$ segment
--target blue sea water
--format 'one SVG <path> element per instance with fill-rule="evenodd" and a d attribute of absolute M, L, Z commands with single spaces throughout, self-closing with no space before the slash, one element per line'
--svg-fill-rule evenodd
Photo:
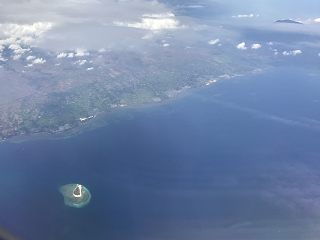
<path fill-rule="evenodd" d="M 259 74 L 220 81 L 207 87 L 185 93 L 182 97 L 164 103 L 146 107 L 128 108 L 113 112 L 100 117 L 107 125 L 100 128 L 82 132 L 72 137 L 60 139 L 41 139 L 16 143 L 0 143 L 0 225 L 25 239 L 35 240 L 56 239 L 62 240 L 107 239 L 312 239 L 319 234 L 320 200 L 320 147 L 320 73 L 304 69 L 274 68 Z M 80 183 L 90 190 L 92 197 L 90 204 L 80 209 L 65 206 L 58 187 L 70 183 Z"/>

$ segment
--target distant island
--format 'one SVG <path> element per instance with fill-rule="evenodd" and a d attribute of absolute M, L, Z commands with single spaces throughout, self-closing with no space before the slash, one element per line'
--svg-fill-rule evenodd
<path fill-rule="evenodd" d="M 274 22 L 277 23 L 288 23 L 299 24 L 303 24 L 303 23 L 289 19 L 284 19 L 286 20 L 278 20 Z"/>

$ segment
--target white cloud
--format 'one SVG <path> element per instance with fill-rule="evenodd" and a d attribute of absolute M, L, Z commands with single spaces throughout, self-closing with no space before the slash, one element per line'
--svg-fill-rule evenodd
<path fill-rule="evenodd" d="M 100 52 L 104 52 L 107 51 L 103 48 L 100 48 L 98 51 L 98 52 L 102 53 Z"/>
<path fill-rule="evenodd" d="M 320 58 L 320 53 L 318 55 Z"/>
<path fill-rule="evenodd" d="M 261 48 L 261 45 L 259 44 L 252 44 L 251 47 L 251 49 L 257 49 Z"/>
<path fill-rule="evenodd" d="M 31 63 L 36 64 L 42 64 L 46 62 L 47 61 L 41 58 L 37 58 L 39 59 L 36 59 Z"/>
<path fill-rule="evenodd" d="M 219 42 L 221 40 L 218 39 L 214 39 L 216 40 L 211 40 L 207 43 L 213 45 Z"/>
<path fill-rule="evenodd" d="M 291 55 L 296 56 L 294 55 L 300 54 L 303 52 L 300 50 L 296 50 L 292 51 L 288 51 L 290 52 L 284 51 L 282 54 L 286 56 Z"/>
<path fill-rule="evenodd" d="M 121 26 L 128 27 L 153 30 L 170 29 L 174 29 L 181 28 L 181 26 L 179 26 L 180 22 L 176 19 L 174 19 L 175 15 L 171 13 L 163 13 L 161 14 L 144 14 L 142 18 L 141 17 L 141 22 L 137 22 L 127 23 L 119 21 L 114 21 L 113 24 L 117 26 Z"/>
<path fill-rule="evenodd" d="M 22 54 L 31 50 L 29 48 L 25 49 L 19 48 L 21 49 L 18 49 L 14 50 L 14 53 L 17 54 Z"/>
<path fill-rule="evenodd" d="M 14 50 L 19 49 L 22 47 L 18 44 L 10 44 L 8 48 Z"/>
<path fill-rule="evenodd" d="M 300 50 L 294 50 L 293 52 L 292 50 L 292 55 L 302 54 L 301 53 L 303 52 Z"/>
<path fill-rule="evenodd" d="M 37 22 L 30 25 L 26 24 L 20 25 L 22 24 L 4 24 L 0 25 L 0 26 L 3 30 L 4 35 L 8 37 L 1 40 L 0 39 L 0 44 L 7 45 L 15 43 L 18 44 L 30 45 L 36 42 L 37 39 L 41 37 L 42 34 L 52 28 L 53 24 L 48 22 Z"/>
<path fill-rule="evenodd" d="M 273 44 L 273 42 L 269 42 L 266 44 L 272 46 Z"/>
<path fill-rule="evenodd" d="M 63 58 L 67 56 L 67 53 L 63 53 L 63 52 L 59 54 L 58 53 L 57 58 Z"/>
<path fill-rule="evenodd" d="M 143 14 L 143 17 L 160 18 L 173 17 L 174 17 L 176 16 L 172 13 L 168 12 L 168 13 L 152 14 Z"/>
<path fill-rule="evenodd" d="M 0 54 L 0 61 L 4 61 L 4 62 L 8 60 L 8 59 L 3 58 Z"/>
<path fill-rule="evenodd" d="M 26 37 L 22 37 L 17 40 L 16 39 L 16 43 L 27 45 L 33 45 L 31 44 L 35 43 L 36 39 L 28 36 Z"/>
<path fill-rule="evenodd" d="M 5 46 L 0 45 L 0 52 L 3 51 L 4 47 Z"/>
<path fill-rule="evenodd" d="M 28 64 L 28 65 L 24 67 L 32 67 L 34 65 L 32 64 Z"/>
<path fill-rule="evenodd" d="M 89 68 L 86 69 L 88 70 L 93 70 L 95 68 L 91 67 Z"/>
<path fill-rule="evenodd" d="M 76 52 L 75 56 L 85 56 L 90 54 L 86 52 L 87 50 L 86 49 L 78 48 L 75 50 Z"/>
<path fill-rule="evenodd" d="M 27 60 L 31 60 L 35 59 L 35 56 L 29 56 L 25 59 Z"/>
<path fill-rule="evenodd" d="M 48 22 L 37 22 L 31 25 L 26 25 L 28 24 L 23 25 L 15 24 L 8 24 L 4 32 L 7 36 L 8 35 L 19 38 L 26 36 L 34 36 L 38 37 L 43 33 L 48 30 L 52 28 L 53 24 Z"/>
<path fill-rule="evenodd" d="M 245 42 L 241 42 L 243 43 L 238 44 L 236 47 L 241 50 L 243 50 L 247 49 L 245 46 Z"/>
<path fill-rule="evenodd" d="M 114 22 L 115 25 L 120 26 L 125 26 L 135 28 L 148 29 L 152 30 L 171 29 L 177 29 L 179 26 L 179 21 L 174 19 L 155 19 L 145 18 L 140 21 L 142 22 L 132 23 Z"/>
<path fill-rule="evenodd" d="M 18 44 L 10 44 L 8 48 L 14 50 L 14 53 L 17 54 L 22 54 L 28 51 L 30 51 L 29 47 L 28 49 L 22 49 L 20 45 Z"/>
<path fill-rule="evenodd" d="M 86 63 L 88 61 L 84 60 L 79 60 L 74 63 L 79 63 L 79 65 L 82 65 Z"/>
<path fill-rule="evenodd" d="M 317 22 L 320 22 L 320 18 L 318 18 L 313 21 Z"/>
<path fill-rule="evenodd" d="M 73 58 L 74 57 L 74 53 L 69 53 L 67 57 L 68 58 Z"/>
<path fill-rule="evenodd" d="M 277 50 L 275 53 L 274 51 L 274 55 L 278 55 L 278 54 Z"/>
<path fill-rule="evenodd" d="M 184 6 L 184 8 L 203 8 L 203 6 L 201 5 L 191 5 L 187 6 Z"/>
<path fill-rule="evenodd" d="M 54 64 L 57 66 L 61 65 L 61 63 L 56 63 L 58 64 Z"/>
<path fill-rule="evenodd" d="M 17 60 L 21 58 L 21 54 L 17 54 L 19 55 L 14 55 L 13 58 L 15 60 Z"/>
<path fill-rule="evenodd" d="M 3 45 L 8 45 L 16 42 L 16 38 L 11 37 L 9 38 L 8 38 L 0 40 L 0 44 Z"/>
<path fill-rule="evenodd" d="M 165 47 L 166 47 L 170 45 L 171 44 L 166 44 L 168 43 L 162 45 Z"/>
<path fill-rule="evenodd" d="M 234 18 L 241 18 L 254 17 L 254 15 L 252 14 L 248 15 L 241 15 L 231 16 Z M 258 14 L 257 17 L 259 16 Z"/>
<path fill-rule="evenodd" d="M 149 39 L 153 37 L 155 35 L 150 33 L 148 34 L 146 34 L 146 35 L 141 38 L 143 39 Z"/>

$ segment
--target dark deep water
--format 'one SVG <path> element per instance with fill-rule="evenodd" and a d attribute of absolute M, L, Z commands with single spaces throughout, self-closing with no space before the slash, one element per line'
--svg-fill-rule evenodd
<path fill-rule="evenodd" d="M 0 225 L 23 238 L 32 240 L 109 239 L 313 239 L 320 234 L 320 147 L 320 75 L 308 76 L 312 71 L 284 68 L 270 70 L 262 74 L 222 81 L 208 87 L 191 92 L 180 98 L 161 105 L 155 105 L 147 108 L 125 109 L 104 116 L 108 126 L 79 134 L 75 137 L 55 140 L 39 140 L 20 143 L 0 143 Z M 57 187 L 71 183 L 79 183 L 87 187 L 92 195 L 91 203 L 86 207 L 78 209 L 65 206 Z"/>

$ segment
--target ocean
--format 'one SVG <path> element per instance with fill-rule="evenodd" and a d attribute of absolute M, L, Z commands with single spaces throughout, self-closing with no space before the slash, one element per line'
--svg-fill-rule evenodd
<path fill-rule="evenodd" d="M 101 115 L 88 124 L 86 129 L 69 137 L 51 139 L 41 138 L 20 142 L 4 142 L 0 144 L 0 225 L 24 239 L 36 240 L 105 239 L 247 239 L 313 239 L 320 235 L 320 147 L 320 72 L 303 69 L 285 68 L 271 68 L 262 73 L 222 80 L 207 87 L 186 92 L 181 96 L 168 102 L 139 107 L 121 109 Z M 79 209 L 66 206 L 57 188 L 68 183 L 79 183 L 89 189 L 92 196 L 90 204 Z M 103 127 L 97 127 L 99 121 L 104 121 Z"/>

